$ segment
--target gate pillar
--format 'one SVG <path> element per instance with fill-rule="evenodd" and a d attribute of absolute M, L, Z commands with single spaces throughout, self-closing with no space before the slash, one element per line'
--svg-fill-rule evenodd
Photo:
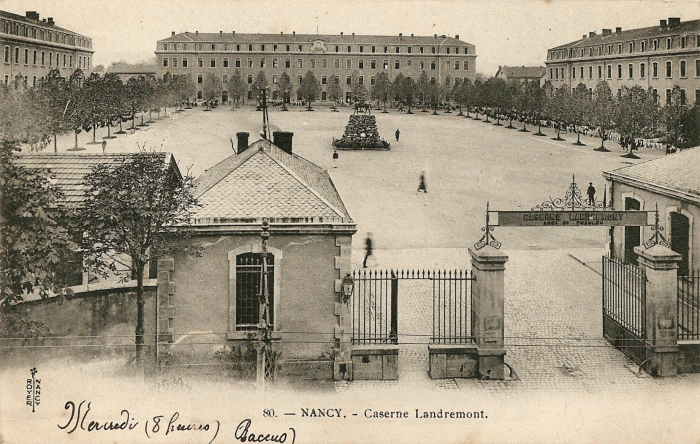
<path fill-rule="evenodd" d="M 657 244 L 647 249 L 638 246 L 634 249 L 640 264 L 645 267 L 647 281 L 646 286 L 646 335 L 650 348 L 650 355 L 648 359 L 650 363 L 650 373 L 655 376 L 672 376 L 677 374 L 678 367 L 677 362 L 679 349 L 677 339 L 677 276 L 678 264 L 681 259 L 681 255 L 664 246 Z"/>
<path fill-rule="evenodd" d="M 476 250 L 469 249 L 472 265 L 472 275 L 474 279 L 472 283 L 472 303 L 471 330 L 476 342 L 478 357 L 478 373 L 482 379 L 504 379 L 504 358 L 505 354 L 504 337 L 504 277 L 505 263 L 508 259 L 507 255 L 487 244 L 482 249 Z"/>

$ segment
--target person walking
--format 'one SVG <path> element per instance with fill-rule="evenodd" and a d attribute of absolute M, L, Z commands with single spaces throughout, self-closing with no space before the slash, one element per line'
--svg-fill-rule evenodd
<path fill-rule="evenodd" d="M 103 139 L 101 146 L 102 144 L 102 150 L 103 154 L 104 154 L 106 150 L 106 146 L 107 144 L 106 140 Z"/>
<path fill-rule="evenodd" d="M 425 178 L 425 172 L 421 172 L 418 189 L 417 191 L 420 192 L 422 191 L 427 194 L 427 190 Z"/>
<path fill-rule="evenodd" d="M 400 133 L 399 129 L 396 129 L 395 136 L 397 142 L 399 141 Z"/>
<path fill-rule="evenodd" d="M 589 182 L 589 186 L 587 190 L 588 199 L 589 205 L 594 205 L 595 201 L 595 197 L 596 189 L 593 187 L 592 182 Z"/>
<path fill-rule="evenodd" d="M 367 268 L 367 259 L 373 254 L 372 250 L 372 246 L 371 233 L 368 233 L 366 238 L 365 241 L 365 256 L 363 262 L 363 268 Z"/>

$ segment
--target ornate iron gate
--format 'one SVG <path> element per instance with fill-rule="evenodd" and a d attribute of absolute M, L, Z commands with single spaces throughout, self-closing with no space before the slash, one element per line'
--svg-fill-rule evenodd
<path fill-rule="evenodd" d="M 686 276 L 678 276 L 678 290 L 677 303 L 678 309 L 677 332 L 679 340 L 696 340 L 700 339 L 700 270 L 695 270 Z"/>
<path fill-rule="evenodd" d="M 471 331 L 471 282 L 473 278 L 468 270 L 385 270 L 361 269 L 354 271 L 352 276 L 355 282 L 354 296 L 352 300 L 352 341 L 357 344 L 398 344 L 399 320 L 398 312 L 399 280 L 422 280 L 431 281 L 432 303 L 432 333 L 430 337 L 431 342 L 443 344 L 460 344 L 473 342 Z M 408 332 L 407 335 L 416 336 L 418 332 Z"/>
<path fill-rule="evenodd" d="M 603 296 L 602 300 L 603 318 L 603 334 L 608 341 L 635 361 L 640 364 L 647 359 L 646 324 L 646 277 L 643 268 L 614 259 L 603 256 L 602 261 L 602 282 Z"/>

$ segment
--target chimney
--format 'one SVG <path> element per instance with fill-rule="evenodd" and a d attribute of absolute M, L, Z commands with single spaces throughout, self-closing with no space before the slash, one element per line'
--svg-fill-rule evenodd
<path fill-rule="evenodd" d="M 585 33 L 583 36 L 582 34 L 582 39 L 586 39 L 587 37 L 587 36 Z"/>
<path fill-rule="evenodd" d="M 287 153 L 292 155 L 292 144 L 293 132 L 281 131 L 274 131 L 273 134 L 273 143 L 278 147 Z"/>
<path fill-rule="evenodd" d="M 220 29 L 220 40 L 223 36 L 223 33 Z"/>
<path fill-rule="evenodd" d="M 434 34 L 434 38 L 437 38 L 437 34 Z"/>
<path fill-rule="evenodd" d="M 171 31 L 171 36 L 174 36 L 175 35 L 175 31 Z"/>
<path fill-rule="evenodd" d="M 459 40 L 459 35 L 455 35 L 455 39 Z"/>
<path fill-rule="evenodd" d="M 660 20 L 660 28 L 665 29 L 667 28 L 667 21 L 665 19 L 661 19 L 663 20 Z"/>
<path fill-rule="evenodd" d="M 612 30 L 610 29 L 602 29 L 602 35 L 604 36 L 608 36 L 612 34 Z"/>
<path fill-rule="evenodd" d="M 198 36 L 198 29 L 196 32 L 196 36 Z"/>
<path fill-rule="evenodd" d="M 668 27 L 670 28 L 674 28 L 681 25 L 681 19 L 678 17 L 672 17 L 668 18 Z"/>
<path fill-rule="evenodd" d="M 340 35 L 341 39 L 343 37 L 343 33 L 341 30 Z"/>
<path fill-rule="evenodd" d="M 355 33 L 353 31 L 352 35 L 354 39 L 355 36 Z"/>
<path fill-rule="evenodd" d="M 589 31 L 589 38 L 592 38 L 596 36 L 596 32 L 595 31 L 591 31 L 590 33 Z"/>
<path fill-rule="evenodd" d="M 53 26 L 55 23 L 53 19 L 53 17 L 48 17 L 47 19 L 47 23 L 49 26 Z"/>
<path fill-rule="evenodd" d="M 39 21 L 39 14 L 35 11 L 26 11 L 26 18 L 32 20 Z"/>
<path fill-rule="evenodd" d="M 241 154 L 243 152 L 247 149 L 249 145 L 248 144 L 249 133 L 247 132 L 237 132 L 236 135 L 238 141 L 237 148 L 237 154 Z"/>
<path fill-rule="evenodd" d="M 294 37 L 296 34 L 294 30 L 293 33 Z"/>
<path fill-rule="evenodd" d="M 622 28 L 620 27 L 616 27 L 616 29 L 615 33 L 617 34 L 621 34 L 622 30 Z"/>
<path fill-rule="evenodd" d="M 412 39 L 414 36 L 413 32 L 411 35 Z"/>
<path fill-rule="evenodd" d="M 283 31 L 282 32 L 281 30 L 280 35 L 283 35 Z"/>
<path fill-rule="evenodd" d="M 232 32 L 233 37 L 234 36 L 235 38 L 236 33 L 234 29 Z"/>
<path fill-rule="evenodd" d="M 399 33 L 399 37 L 401 41 L 402 39 L 402 33 Z"/>

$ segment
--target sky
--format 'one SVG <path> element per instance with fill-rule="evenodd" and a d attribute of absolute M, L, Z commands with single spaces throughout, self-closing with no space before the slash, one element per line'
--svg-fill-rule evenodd
<path fill-rule="evenodd" d="M 37 11 L 42 18 L 53 17 L 57 25 L 92 38 L 94 51 L 93 66 L 122 61 L 134 63 L 153 59 L 157 40 L 169 37 L 172 31 L 259 33 L 291 33 L 352 34 L 411 35 L 459 35 L 461 40 L 476 45 L 477 71 L 488 76 L 494 76 L 499 66 L 543 66 L 548 48 L 579 39 L 590 31 L 620 27 L 628 29 L 658 25 L 660 19 L 679 16 L 683 22 L 700 18 L 700 2 L 696 0 L 663 1 L 659 0 L 628 1 L 540 0 L 314 0 L 109 0 L 0 0 L 0 9 L 22 15 L 27 11 Z"/>

